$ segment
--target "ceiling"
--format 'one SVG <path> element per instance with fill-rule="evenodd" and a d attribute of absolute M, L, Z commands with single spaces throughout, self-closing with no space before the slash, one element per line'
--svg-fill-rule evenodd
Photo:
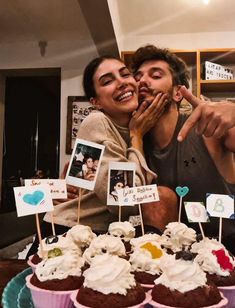
<path fill-rule="evenodd" d="M 114 0 L 117 2 L 119 18 L 121 26 L 121 32 L 126 35 L 132 33 L 136 35 L 172 34 L 179 33 L 206 32 L 214 32 L 235 31 L 235 6 L 234 0 L 210 0 L 206 6 L 202 0 L 121 0 Z"/>
<path fill-rule="evenodd" d="M 82 50 L 86 50 L 92 46 L 96 48 L 98 53 L 109 53 L 118 54 L 118 50 L 111 18 L 109 8 L 115 8 L 115 12 L 111 14 L 117 17 L 119 30 L 122 35 L 146 35 L 179 33 L 235 31 L 235 9 L 234 0 L 210 0 L 209 5 L 204 5 L 202 0 L 85 0 L 0 0 L 0 44 L 25 43 L 32 41 L 38 41 L 44 40 L 48 42 L 63 41 L 77 41 L 76 47 Z M 107 1 L 116 6 L 108 5 Z M 116 21 L 113 26 L 117 27 Z"/>

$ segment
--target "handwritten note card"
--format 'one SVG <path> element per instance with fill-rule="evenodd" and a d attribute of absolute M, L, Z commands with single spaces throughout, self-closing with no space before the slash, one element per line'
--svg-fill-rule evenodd
<path fill-rule="evenodd" d="M 119 204 L 123 206 L 128 205 L 140 204 L 155 201 L 159 201 L 159 196 L 156 183 L 153 185 L 141 186 L 129 188 L 120 189 L 116 192 L 118 192 L 118 196 Z"/>
<path fill-rule="evenodd" d="M 25 179 L 25 186 L 29 186 L 42 185 L 48 184 L 50 187 L 50 191 L 52 195 L 52 199 L 67 199 L 67 193 L 66 180 L 62 179 Z"/>
<path fill-rule="evenodd" d="M 14 192 L 16 204 L 17 214 L 20 218 L 20 216 L 24 216 L 51 211 L 53 211 L 53 204 L 49 185 L 41 185 L 40 187 L 34 186 L 26 186 L 14 187 Z"/>
<path fill-rule="evenodd" d="M 184 202 L 185 209 L 187 216 L 189 222 L 209 222 L 209 218 L 205 207 L 203 203 L 204 202 Z"/>
<path fill-rule="evenodd" d="M 209 194 L 207 195 L 206 204 L 207 210 L 210 215 L 211 216 L 215 217 L 232 218 L 233 220 L 234 216 L 234 196 L 230 195 L 214 194 Z"/>

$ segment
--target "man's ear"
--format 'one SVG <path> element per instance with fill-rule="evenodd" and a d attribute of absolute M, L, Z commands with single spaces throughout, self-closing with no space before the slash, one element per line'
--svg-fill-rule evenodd
<path fill-rule="evenodd" d="M 176 103 L 180 103 L 183 98 L 183 97 L 180 91 L 179 90 L 181 86 L 179 85 L 175 86 L 173 88 L 173 98 Z"/>
<path fill-rule="evenodd" d="M 101 109 L 101 107 L 99 103 L 99 100 L 96 98 L 92 97 L 91 99 L 90 97 L 90 103 L 94 106 L 99 110 Z"/>

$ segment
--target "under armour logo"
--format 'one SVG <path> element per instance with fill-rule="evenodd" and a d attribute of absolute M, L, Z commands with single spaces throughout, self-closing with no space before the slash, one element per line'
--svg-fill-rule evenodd
<path fill-rule="evenodd" d="M 196 160 L 193 156 L 190 161 L 186 160 L 184 160 L 184 163 L 187 168 L 191 162 L 192 163 L 195 164 L 196 162 Z"/>

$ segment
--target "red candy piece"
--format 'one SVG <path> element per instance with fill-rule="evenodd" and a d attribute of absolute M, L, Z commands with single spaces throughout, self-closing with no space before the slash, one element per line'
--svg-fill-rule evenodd
<path fill-rule="evenodd" d="M 218 262 L 222 269 L 231 271 L 233 270 L 233 266 L 230 261 L 228 256 L 225 255 L 225 250 L 221 248 L 222 249 L 217 250 L 213 250 L 212 253 L 213 254 L 216 256 L 217 260 L 217 262 Z"/>

